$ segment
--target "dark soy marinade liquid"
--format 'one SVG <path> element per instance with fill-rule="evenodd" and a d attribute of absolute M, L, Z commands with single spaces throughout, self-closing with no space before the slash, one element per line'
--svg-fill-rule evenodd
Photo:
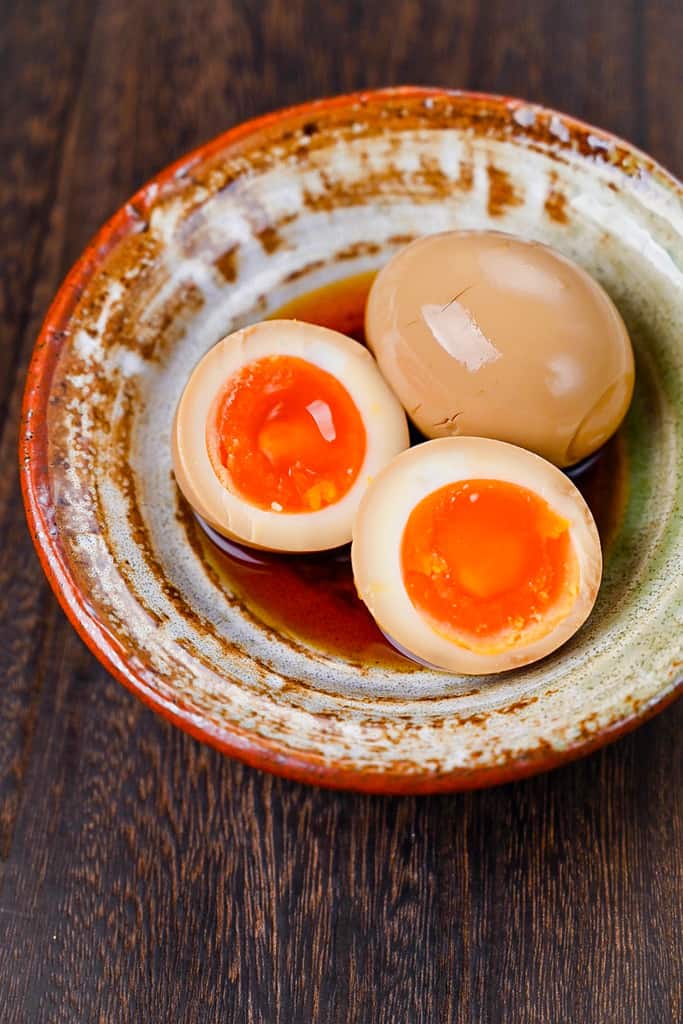
<path fill-rule="evenodd" d="M 230 590 L 237 594 L 253 615 L 280 633 L 329 655 L 364 665 L 379 665 L 405 671 L 415 669 L 415 663 L 400 654 L 385 638 L 356 594 L 351 570 L 349 548 L 309 555 L 280 555 L 248 549 L 212 534 L 216 563 Z M 304 295 L 280 308 L 272 317 L 294 318 L 332 328 L 364 342 L 364 308 L 374 273 L 365 273 L 339 281 Z M 595 517 L 604 549 L 616 530 L 624 503 L 624 456 L 621 438 L 617 435 L 581 471 L 570 474 L 586 499 Z M 413 442 L 421 440 L 420 435 L 413 432 Z"/>

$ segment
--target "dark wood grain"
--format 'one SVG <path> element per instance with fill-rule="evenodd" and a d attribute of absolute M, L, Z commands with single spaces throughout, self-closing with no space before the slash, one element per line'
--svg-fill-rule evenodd
<path fill-rule="evenodd" d="M 248 115 L 313 96 L 405 80 L 521 94 L 586 118 L 636 141 L 680 174 L 683 170 L 681 115 L 683 8 L 674 0 L 496 0 L 363 2 L 130 0 L 15 2 L 0 5 L 0 120 L 2 260 L 0 380 L 0 1022 L 352 1022 L 356 1024 L 472 1022 L 677 1024 L 683 1018 L 681 916 L 683 908 L 683 708 L 680 704 L 614 746 L 552 774 L 487 792 L 430 799 L 380 799 L 318 791 L 263 775 L 222 758 L 156 718 L 106 675 L 69 628 L 45 584 L 23 522 L 15 463 L 18 412 L 27 359 L 42 316 L 64 273 L 98 225 L 142 182 L 171 159 Z"/>

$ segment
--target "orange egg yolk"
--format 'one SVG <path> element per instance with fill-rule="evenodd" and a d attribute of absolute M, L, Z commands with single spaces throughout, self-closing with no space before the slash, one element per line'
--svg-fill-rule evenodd
<path fill-rule="evenodd" d="M 412 511 L 403 534 L 401 555 L 403 580 L 412 604 L 438 631 L 464 646 L 481 647 L 503 636 L 512 645 L 518 638 L 545 635 L 566 612 L 576 596 L 578 572 L 567 521 L 554 512 L 544 499 L 525 487 L 505 481 L 472 479 L 449 484 L 428 495 Z"/>
<path fill-rule="evenodd" d="M 268 356 L 248 364 L 228 380 L 209 416 L 207 427 L 207 446 L 214 469 L 223 483 L 255 506 L 279 512 L 296 513 L 317 511 L 340 500 L 354 484 L 364 460 L 366 449 L 366 432 L 359 410 L 346 389 L 334 376 L 302 358 L 290 356 Z"/>

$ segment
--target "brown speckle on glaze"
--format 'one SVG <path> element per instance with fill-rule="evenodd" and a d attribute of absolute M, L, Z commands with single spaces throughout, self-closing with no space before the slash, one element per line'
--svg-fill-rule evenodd
<path fill-rule="evenodd" d="M 408 244 L 417 237 L 413 234 L 405 234 L 392 234 L 387 239 L 387 245 L 394 247 L 395 246 L 402 246 Z"/>
<path fill-rule="evenodd" d="M 138 354 L 145 360 L 161 360 L 181 341 L 189 321 L 200 313 L 206 302 L 205 295 L 197 285 L 191 282 L 181 282 L 162 304 L 157 307 L 152 315 L 147 317 L 142 330 L 138 320 L 137 331 L 134 325 L 129 332 L 123 330 L 118 334 L 119 343 L 127 343 L 127 347 Z"/>
<path fill-rule="evenodd" d="M 284 239 L 276 227 L 271 225 L 263 228 L 256 233 L 256 237 L 266 253 L 270 254 L 278 250 L 284 243 Z"/>
<path fill-rule="evenodd" d="M 290 284 L 300 280 L 325 267 L 326 263 L 324 260 L 316 260 L 288 273 L 283 279 L 283 283 Z"/>
<path fill-rule="evenodd" d="M 370 242 L 356 242 L 336 252 L 333 257 L 333 261 L 341 261 L 357 259 L 363 256 L 370 256 L 375 255 L 382 251 L 379 244 Z"/>
<path fill-rule="evenodd" d="M 426 185 L 428 189 L 435 194 L 448 194 L 452 189 L 452 181 L 450 177 L 444 170 L 439 160 L 435 157 L 422 156 L 420 160 L 420 168 L 414 179 L 422 185 Z"/>
<path fill-rule="evenodd" d="M 523 201 L 518 189 L 513 184 L 509 174 L 490 162 L 487 167 L 488 183 L 489 184 L 487 209 L 490 216 L 497 217 L 505 213 L 508 207 L 521 205 Z"/>
<path fill-rule="evenodd" d="M 231 282 L 235 280 L 237 276 L 238 245 L 232 245 L 213 261 L 217 270 L 226 281 Z"/>
<path fill-rule="evenodd" d="M 323 189 L 319 191 L 304 190 L 304 203 L 309 210 L 319 212 L 360 205 L 373 196 L 397 197 L 409 193 L 413 202 L 418 203 L 432 202 L 437 198 L 445 198 L 452 189 L 452 182 L 438 166 L 436 160 L 429 160 L 416 171 L 405 173 L 398 164 L 387 163 L 380 171 L 368 167 L 360 177 L 348 180 L 337 180 L 328 173 L 322 173 L 320 178 Z"/>
<path fill-rule="evenodd" d="M 467 192 L 472 189 L 474 182 L 474 170 L 472 162 L 468 160 L 461 160 L 458 176 L 455 182 L 455 187 L 461 191 Z"/>
<path fill-rule="evenodd" d="M 566 224 L 568 220 L 567 209 L 567 199 L 565 193 L 557 186 L 557 176 L 554 172 L 550 178 L 550 186 L 544 204 L 544 208 L 548 216 L 553 220 L 560 224 Z"/>
<path fill-rule="evenodd" d="M 498 709 L 495 713 L 503 715 L 514 714 L 518 711 L 531 705 L 537 702 L 539 698 L 537 695 L 533 695 L 533 696 L 519 700 Z"/>

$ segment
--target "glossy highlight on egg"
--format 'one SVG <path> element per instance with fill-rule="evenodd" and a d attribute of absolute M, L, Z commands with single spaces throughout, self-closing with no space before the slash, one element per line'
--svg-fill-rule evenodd
<path fill-rule="evenodd" d="M 528 664 L 556 650 L 580 628 L 593 607 L 601 580 L 602 558 L 598 532 L 589 509 L 576 487 L 557 467 L 523 448 L 487 438 L 460 437 L 432 440 L 400 454 L 377 477 L 360 504 L 353 531 L 352 564 L 357 591 L 384 633 L 402 649 L 427 665 L 457 673 L 478 675 L 498 672 Z"/>
<path fill-rule="evenodd" d="M 282 551 L 320 551 L 349 543 L 353 517 L 367 485 L 391 458 L 410 444 L 405 414 L 380 373 L 371 355 L 362 345 L 333 330 L 294 320 L 271 320 L 249 326 L 223 339 L 205 355 L 193 372 L 180 399 L 173 427 L 173 468 L 178 485 L 197 515 L 222 535 L 254 547 Z"/>
<path fill-rule="evenodd" d="M 576 264 L 548 246 L 495 231 L 450 231 L 420 238 L 398 252 L 379 273 L 369 293 L 365 323 L 368 343 L 385 377 L 418 429 L 428 437 L 483 436 L 506 441 L 527 448 L 561 467 L 574 465 L 597 450 L 617 429 L 628 409 L 634 386 L 634 360 L 629 336 L 620 314 L 603 288 Z"/>

